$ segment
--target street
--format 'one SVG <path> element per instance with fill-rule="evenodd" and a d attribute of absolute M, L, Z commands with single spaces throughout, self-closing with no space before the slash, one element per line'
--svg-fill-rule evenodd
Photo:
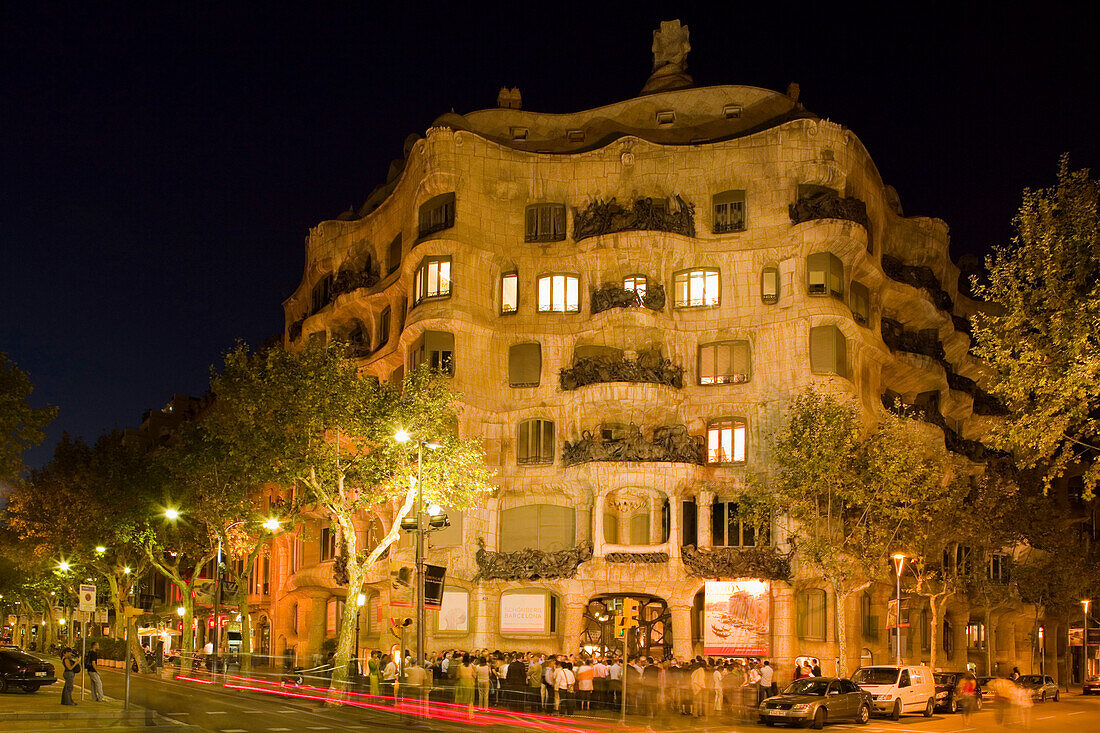
<path fill-rule="evenodd" d="M 402 716 L 385 709 L 370 698 L 355 698 L 355 705 L 326 709 L 318 699 L 324 692 L 233 680 L 228 683 L 254 689 L 225 689 L 210 684 L 136 676 L 131 677 L 131 703 L 154 710 L 168 719 L 214 733 L 286 733 L 302 731 L 357 731 L 383 728 L 449 731 L 510 728 L 555 731 L 559 733 L 620 730 L 616 717 L 579 715 L 569 718 L 519 715 L 493 709 L 486 713 L 476 712 L 473 721 L 466 720 L 465 711 L 433 704 L 430 719 Z M 897 722 L 875 717 L 865 726 L 846 723 L 826 725 L 831 730 L 861 730 L 871 733 L 953 733 L 1012 730 L 1002 722 L 995 704 L 972 717 L 968 727 L 960 715 L 937 714 L 929 718 L 909 714 Z M 1077 694 L 1064 694 L 1060 702 L 1037 703 L 1031 710 L 1030 730 L 1055 732 L 1100 730 L 1100 697 L 1085 698 Z M 665 725 L 651 725 L 647 719 L 630 716 L 626 729 L 641 731 L 648 729 L 676 733 L 719 731 L 734 733 L 765 728 L 757 723 L 741 724 L 715 719 L 670 718 Z M 101 672 L 108 696 L 122 698 L 124 691 L 124 674 L 113 669 Z M 279 691 L 303 697 L 280 697 Z M 254 690 L 271 689 L 267 694 Z"/>

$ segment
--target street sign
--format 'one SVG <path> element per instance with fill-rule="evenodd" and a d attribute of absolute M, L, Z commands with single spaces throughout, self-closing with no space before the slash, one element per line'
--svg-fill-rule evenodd
<path fill-rule="evenodd" d="M 96 604 L 96 589 L 95 585 L 85 585 L 83 584 L 79 586 L 79 604 L 78 609 L 82 612 L 94 612 Z"/>
<path fill-rule="evenodd" d="M 95 612 L 95 623 L 100 624 L 104 624 L 108 623 L 108 610 L 104 608 L 105 609 L 97 609 Z"/>

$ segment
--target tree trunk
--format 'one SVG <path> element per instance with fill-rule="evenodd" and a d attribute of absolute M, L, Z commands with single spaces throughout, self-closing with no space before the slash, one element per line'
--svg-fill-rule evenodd
<path fill-rule="evenodd" d="M 836 610 L 835 615 L 837 626 L 837 653 L 839 660 L 837 671 L 837 677 L 847 678 L 849 674 L 848 670 L 846 620 L 845 611 L 847 598 L 851 595 L 850 591 L 841 591 L 837 583 L 832 582 Z"/>
<path fill-rule="evenodd" d="M 367 569 L 358 556 L 358 540 L 351 517 L 337 516 L 337 520 L 341 531 L 344 550 L 347 554 L 348 583 L 343 614 L 339 630 L 331 684 L 331 688 L 335 691 L 344 692 L 347 688 L 347 681 L 350 662 L 354 654 L 356 618 L 359 609 L 356 604 L 357 596 L 361 590 Z"/>
<path fill-rule="evenodd" d="M 985 633 L 985 639 L 986 675 L 993 676 L 993 665 L 994 632 L 991 621 L 991 611 L 989 606 L 987 605 L 984 610 L 983 616 Z"/>
<path fill-rule="evenodd" d="M 940 637 L 942 632 L 942 621 L 943 611 L 949 596 L 945 594 L 939 597 L 935 596 L 930 596 L 930 609 L 931 613 L 930 626 L 930 666 L 933 671 L 938 669 L 939 656 L 942 646 Z"/>
<path fill-rule="evenodd" d="M 113 573 L 105 573 L 109 591 L 109 598 L 115 614 L 112 635 L 116 638 L 121 638 L 122 609 L 121 609 L 119 588 L 117 579 Z"/>
<path fill-rule="evenodd" d="M 180 653 L 181 663 L 181 671 L 190 672 L 193 667 L 194 644 L 193 623 L 193 601 L 188 587 L 184 594 L 181 604 L 184 609 L 184 613 L 182 617 L 182 645 Z"/>
<path fill-rule="evenodd" d="M 241 642 L 240 655 L 242 672 L 250 672 L 252 667 L 251 661 L 250 614 L 249 596 L 250 586 L 250 573 L 238 575 L 238 588 L 236 596 L 241 622 Z"/>

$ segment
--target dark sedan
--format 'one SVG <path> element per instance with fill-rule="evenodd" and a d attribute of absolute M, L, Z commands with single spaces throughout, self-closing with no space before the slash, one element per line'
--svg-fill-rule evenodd
<path fill-rule="evenodd" d="M 940 709 L 944 709 L 952 713 L 956 713 L 961 705 L 960 695 L 956 692 L 966 673 L 962 672 L 947 672 L 934 674 L 936 697 L 935 706 Z M 981 710 L 983 699 L 983 692 L 979 679 L 976 683 L 974 706 L 975 710 Z"/>
<path fill-rule="evenodd" d="M 768 726 L 781 722 L 796 725 L 809 725 L 816 729 L 822 728 L 826 722 L 850 719 L 861 725 L 868 722 L 873 705 L 873 697 L 850 680 L 821 677 L 810 677 L 795 681 L 780 695 L 764 699 L 759 708 L 759 721 Z"/>
<path fill-rule="evenodd" d="M 41 686 L 52 684 L 57 681 L 53 665 L 19 650 L 0 650 L 0 693 L 6 692 L 10 688 L 16 687 L 30 693 L 37 692 Z"/>

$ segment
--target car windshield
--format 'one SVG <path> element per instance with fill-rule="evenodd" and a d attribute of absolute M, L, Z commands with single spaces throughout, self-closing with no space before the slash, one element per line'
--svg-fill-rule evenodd
<path fill-rule="evenodd" d="M 881 667 L 867 667 L 857 670 L 851 679 L 857 684 L 862 685 L 866 684 L 875 685 L 887 685 L 894 684 L 898 678 L 898 670 L 895 668 Z"/>
<path fill-rule="evenodd" d="M 934 674 L 935 683 L 941 685 L 950 685 L 955 684 L 956 678 L 956 674 L 942 673 Z"/>
<path fill-rule="evenodd" d="M 1019 678 L 1019 683 L 1023 685 L 1037 685 L 1042 684 L 1042 677 L 1038 675 L 1026 675 Z"/>
<path fill-rule="evenodd" d="M 38 663 L 42 660 L 31 656 L 21 651 L 8 650 L 0 651 L 0 655 L 18 663 L 25 664 Z"/>
<path fill-rule="evenodd" d="M 796 695 L 803 695 L 824 696 L 828 690 L 829 680 L 820 678 L 808 678 L 799 680 L 788 686 L 784 692 L 785 694 Z"/>

